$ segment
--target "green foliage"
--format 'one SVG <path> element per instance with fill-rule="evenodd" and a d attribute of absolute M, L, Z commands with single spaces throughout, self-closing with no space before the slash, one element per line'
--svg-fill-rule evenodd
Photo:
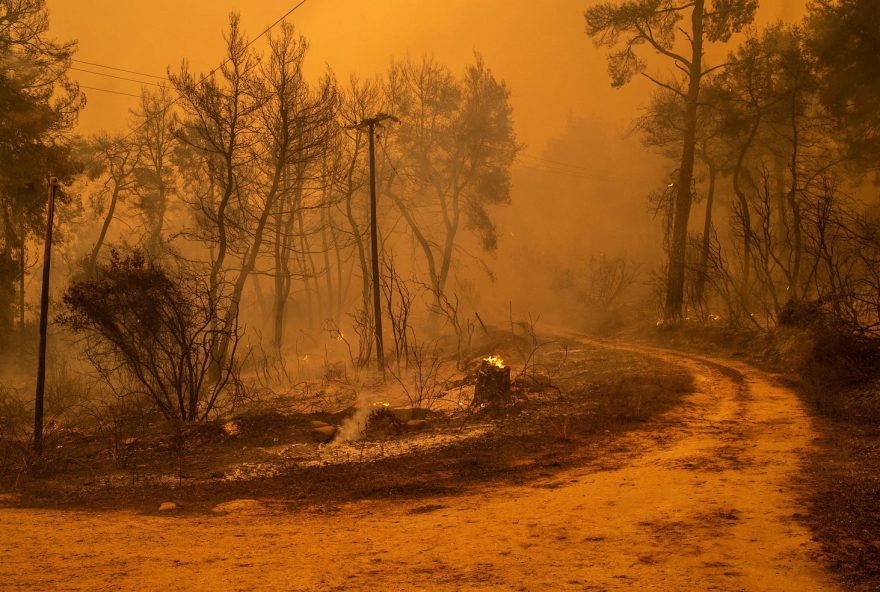
<path fill-rule="evenodd" d="M 753 22 L 759 4 L 758 0 L 714 0 L 706 13 L 706 21 L 705 30 L 707 39 L 712 42 L 728 42 L 734 33 L 742 31 Z"/>
<path fill-rule="evenodd" d="M 48 37 L 48 12 L 44 0 L 0 0 L 0 137 L 0 259 L 4 268 L 0 275 L 0 333 L 7 331 L 12 314 L 14 292 L 10 292 L 9 264 L 18 268 L 27 236 L 45 227 L 46 177 L 51 173 L 63 183 L 70 181 L 79 170 L 62 136 L 75 122 L 79 110 L 85 103 L 77 85 L 65 77 L 75 48 L 75 43 L 58 44 Z"/>
<path fill-rule="evenodd" d="M 676 2 L 672 0 L 630 0 L 622 2 L 605 2 L 589 9 L 585 13 L 587 34 L 600 46 L 609 47 L 608 62 L 613 87 L 620 87 L 631 81 L 633 77 L 643 73 L 647 66 L 646 57 L 638 55 L 637 50 L 642 47 L 671 59 L 686 68 L 690 66 L 691 60 L 677 51 L 676 44 L 683 31 L 681 21 L 693 10 L 703 9 L 701 21 L 705 40 L 712 42 L 727 42 L 733 34 L 741 31 L 753 21 L 758 4 L 757 0 L 716 0 L 712 2 Z M 684 34 L 693 47 L 694 42 L 702 43 L 703 39 L 693 39 L 691 35 Z"/>
<path fill-rule="evenodd" d="M 518 149 L 513 128 L 509 89 L 486 66 L 481 56 L 477 55 L 474 63 L 468 66 L 462 78 L 458 80 L 448 68 L 428 59 L 418 62 L 408 60 L 394 64 L 389 74 L 387 92 L 392 112 L 401 120 L 393 135 L 395 167 L 407 173 L 402 181 L 410 181 L 406 190 L 409 195 L 422 194 L 417 198 L 409 200 L 411 207 L 440 207 L 447 237 L 456 233 L 459 225 L 459 212 L 463 211 L 467 228 L 478 234 L 485 250 L 492 251 L 497 247 L 497 234 L 488 207 L 510 203 L 510 167 Z M 442 244 L 445 240 L 439 236 L 437 243 Z"/>
<path fill-rule="evenodd" d="M 821 97 L 825 105 L 836 115 L 844 120 L 854 157 L 866 150 L 876 159 L 880 144 L 880 63 L 880 4 L 874 0 L 817 0 L 812 3 L 807 21 L 807 43 L 818 64 L 823 81 Z"/>

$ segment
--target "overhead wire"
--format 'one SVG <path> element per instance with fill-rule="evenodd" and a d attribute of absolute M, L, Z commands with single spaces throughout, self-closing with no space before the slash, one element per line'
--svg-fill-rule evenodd
<path fill-rule="evenodd" d="M 264 37 L 289 16 L 309 1 L 301 0 L 268 26 L 257 36 L 252 39 L 244 46 L 245 50 Z M 106 68 L 158 79 L 167 79 L 162 77 L 126 69 L 102 65 L 95 62 L 89 62 L 82 60 L 73 60 L 74 62 L 93 66 Z M 201 77 L 197 83 L 200 84 L 215 74 L 230 62 L 232 58 L 228 58 L 220 64 Z M 140 98 L 138 95 L 81 85 L 81 88 Z M 147 118 L 139 125 L 130 131 L 125 137 L 129 138 L 149 123 L 151 118 Z M 182 96 L 178 95 L 161 110 L 163 114 L 181 100 Z M 161 85 L 149 82 L 142 82 L 142 84 L 157 86 Z M 121 78 L 108 74 L 100 74 L 108 77 Z"/>
<path fill-rule="evenodd" d="M 160 76 L 122 68 L 107 65 L 94 62 L 76 59 L 70 60 L 73 62 L 106 69 L 118 71 L 161 80 L 167 80 L 167 76 Z"/>
<path fill-rule="evenodd" d="M 75 67 L 71 67 L 70 70 L 80 72 L 96 75 L 102 76 L 119 80 L 125 81 L 132 82 L 144 85 L 148 85 L 157 87 L 161 87 L 161 85 L 156 83 L 138 80 L 106 73 L 83 69 Z"/>
<path fill-rule="evenodd" d="M 79 87 L 84 89 L 103 92 L 113 94 L 119 95 L 141 99 L 140 95 L 135 95 L 135 94 L 112 90 L 95 87 L 80 84 Z"/>

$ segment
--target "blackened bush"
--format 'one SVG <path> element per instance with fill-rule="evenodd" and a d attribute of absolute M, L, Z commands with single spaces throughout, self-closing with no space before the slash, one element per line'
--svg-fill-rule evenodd
<path fill-rule="evenodd" d="M 108 263 L 98 265 L 92 277 L 78 281 L 71 285 L 64 296 L 66 311 L 58 320 L 84 338 L 87 354 L 102 379 L 119 395 L 146 395 L 171 423 L 202 421 L 206 419 L 227 387 L 235 383 L 236 371 L 235 354 L 238 337 L 237 325 L 221 318 L 217 313 L 220 308 L 216 295 L 210 293 L 204 280 L 192 270 L 169 270 L 147 261 L 141 252 L 136 250 L 124 256 L 113 249 Z M 229 338 L 232 346 L 222 358 L 217 355 L 218 344 Z"/>
<path fill-rule="evenodd" d="M 820 301 L 789 300 L 783 307 L 780 312 L 778 318 L 778 324 L 782 326 L 805 328 L 813 328 L 819 325 L 825 326 L 831 324 L 829 314 Z"/>
<path fill-rule="evenodd" d="M 880 343 L 876 337 L 864 332 L 857 326 L 841 318 L 825 301 L 788 301 L 779 314 L 779 326 L 795 328 L 804 332 L 809 345 L 800 370 L 804 379 L 818 388 L 850 386 L 874 377 L 880 370 Z"/>

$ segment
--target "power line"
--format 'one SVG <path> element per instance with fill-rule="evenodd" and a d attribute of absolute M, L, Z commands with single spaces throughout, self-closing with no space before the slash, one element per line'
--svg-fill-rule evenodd
<path fill-rule="evenodd" d="M 142 98 L 138 95 L 117 91 L 100 88 L 95 87 L 87 86 L 80 84 L 79 87 L 83 89 L 97 91 L 119 95 L 137 98 Z"/>
<path fill-rule="evenodd" d="M 244 45 L 243 51 L 248 49 L 255 43 L 268 34 L 271 30 L 308 1 L 309 0 L 302 0 L 289 10 L 265 29 L 256 37 Z M 232 58 L 228 58 L 221 63 L 221 64 L 210 71 L 199 80 L 199 84 L 200 84 L 213 75 L 226 65 L 231 62 Z M 176 103 L 181 98 L 175 99 L 172 104 Z"/>
<path fill-rule="evenodd" d="M 142 81 L 110 74 L 83 69 L 75 67 L 71 67 L 70 70 L 92 74 L 120 80 L 132 82 L 144 85 L 148 85 L 157 87 L 161 87 L 161 85 L 153 82 Z"/>
<path fill-rule="evenodd" d="M 157 79 L 162 80 L 167 80 L 167 77 L 150 74 L 116 67 L 106 65 L 77 59 L 71 59 L 72 62 L 113 70 Z"/>
<path fill-rule="evenodd" d="M 292 8 L 278 19 L 266 28 L 261 34 L 245 46 L 248 48 L 255 42 L 267 34 L 276 26 L 307 2 L 309 0 L 302 0 Z"/>
<path fill-rule="evenodd" d="M 244 46 L 244 50 L 249 49 L 252 45 L 265 36 L 276 26 L 306 3 L 309 0 L 301 0 L 265 29 L 256 37 L 250 41 Z M 219 65 L 200 78 L 198 84 L 200 84 L 212 76 L 218 71 L 229 63 L 232 58 L 228 58 Z M 162 110 L 163 115 L 169 109 L 181 100 L 183 96 L 179 95 L 167 104 Z M 150 122 L 148 118 L 124 137 L 127 138 L 133 135 Z"/>

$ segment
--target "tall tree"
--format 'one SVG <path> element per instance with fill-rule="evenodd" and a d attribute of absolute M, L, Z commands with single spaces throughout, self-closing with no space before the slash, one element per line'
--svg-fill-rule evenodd
<path fill-rule="evenodd" d="M 164 86 L 155 92 L 146 90 L 142 91 L 140 107 L 134 113 L 134 141 L 138 148 L 139 158 L 134 172 L 136 179 L 137 206 L 143 216 L 146 229 L 146 255 L 154 260 L 160 255 L 169 202 L 174 190 L 174 171 L 172 159 L 175 141 L 174 136 L 178 122 L 177 114 L 171 106 L 172 102 L 169 89 Z"/>
<path fill-rule="evenodd" d="M 713 217 L 718 179 L 725 169 L 724 149 L 720 128 L 724 106 L 719 100 L 718 94 L 711 87 L 702 91 L 701 101 L 703 108 L 699 110 L 696 140 L 696 154 L 703 167 L 705 175 L 705 212 L 700 247 L 699 260 L 693 275 L 693 306 L 705 305 L 705 288 L 708 277 L 708 269 L 712 235 L 714 227 Z M 682 140 L 686 130 L 684 106 L 678 95 L 665 88 L 657 88 L 654 93 L 645 114 L 636 120 L 636 129 L 640 131 L 647 146 L 660 150 L 664 155 L 674 159 L 681 154 Z M 668 212 L 670 204 L 662 203 L 662 211 Z M 659 197 L 666 199 L 668 194 L 662 193 Z M 695 187 L 700 185 L 698 177 Z"/>
<path fill-rule="evenodd" d="M 203 76 L 194 75 L 184 63 L 179 74 L 171 74 L 170 79 L 181 98 L 183 119 L 176 138 L 193 153 L 179 156 L 185 174 L 190 176 L 186 186 L 197 191 L 183 197 L 195 211 L 196 225 L 191 236 L 208 248 L 210 254 L 208 289 L 212 308 L 229 295 L 223 291 L 230 286 L 226 276 L 230 260 L 237 256 L 240 268 L 247 257 L 248 232 L 253 220 L 247 204 L 255 181 L 253 156 L 260 139 L 257 131 L 260 112 L 266 101 L 267 90 L 259 75 L 259 63 L 241 29 L 238 15 L 232 14 L 226 38 L 226 59 L 219 71 Z M 215 347 L 223 350 L 225 341 L 222 335 L 218 335 Z M 226 326 L 232 325 L 226 317 Z"/>
<path fill-rule="evenodd" d="M 459 80 L 445 67 L 428 58 L 418 62 L 408 60 L 395 63 L 390 71 L 386 90 L 388 107 L 401 121 L 389 138 L 393 174 L 386 176 L 385 194 L 389 195 L 401 213 L 426 260 L 430 285 L 438 306 L 446 287 L 461 231 L 464 227 L 477 235 L 484 250 L 493 251 L 497 245 L 496 229 L 488 207 L 510 203 L 510 167 L 518 150 L 512 123 L 512 111 L 508 86 L 494 76 L 479 55 L 468 68 Z"/>
<path fill-rule="evenodd" d="M 638 75 L 643 75 L 654 83 L 675 93 L 684 104 L 685 124 L 674 205 L 664 310 L 664 317 L 671 322 L 682 319 L 688 229 L 691 209 L 700 91 L 704 78 L 719 67 L 704 67 L 706 42 L 726 42 L 732 34 L 741 30 L 754 19 L 758 0 L 695 0 L 688 2 L 677 2 L 673 0 L 629 0 L 622 2 L 605 2 L 586 11 L 587 34 L 599 45 L 614 48 L 607 58 L 613 87 L 621 87 Z M 636 52 L 642 45 L 670 62 L 676 69 L 668 82 L 646 73 L 647 62 Z M 690 26 L 685 29 L 680 24 L 689 12 Z M 679 51 L 680 37 L 684 38 L 687 51 Z"/>
<path fill-rule="evenodd" d="M 0 129 L 0 339 L 7 335 L 12 322 L 17 279 L 19 323 L 24 324 L 24 292 L 28 238 L 45 227 L 46 177 L 51 173 L 64 183 L 70 180 L 76 171 L 69 147 L 65 144 L 65 134 L 73 125 L 86 100 L 76 83 L 66 77 L 75 48 L 75 42 L 59 43 L 48 37 L 49 17 L 44 0 L 0 0 Z"/>
<path fill-rule="evenodd" d="M 184 116 L 178 137 L 198 155 L 194 162 L 206 165 L 186 168 L 189 173 L 208 180 L 188 183 L 201 191 L 187 198 L 196 209 L 202 226 L 193 236 L 207 245 L 212 259 L 209 280 L 212 299 L 227 298 L 226 323 L 231 326 L 238 317 L 245 287 L 270 239 L 272 219 L 279 221 L 289 236 L 296 221 L 302 237 L 302 193 L 308 165 L 320 157 L 325 146 L 327 130 L 335 119 L 335 81 L 328 75 L 313 89 L 304 78 L 303 65 L 309 44 L 288 23 L 283 24 L 279 35 L 270 37 L 268 58 L 263 59 L 255 53 L 239 28 L 238 15 L 232 15 L 227 40 L 227 59 L 218 76 L 195 77 L 185 69 L 170 79 L 183 97 Z M 217 358 L 224 358 L 230 335 L 218 336 Z M 289 243 L 281 255 L 289 257 L 291 249 Z"/>

